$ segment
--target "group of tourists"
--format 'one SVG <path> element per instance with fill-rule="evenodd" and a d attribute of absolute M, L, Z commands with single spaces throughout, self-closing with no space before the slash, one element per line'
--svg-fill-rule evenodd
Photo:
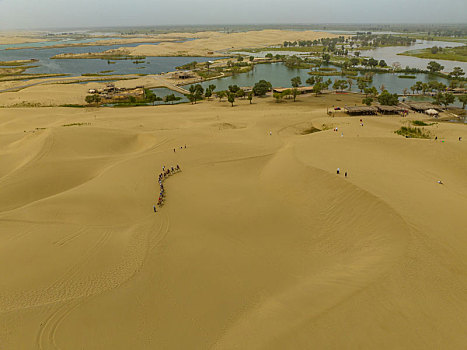
<path fill-rule="evenodd" d="M 158 175 L 158 182 L 160 187 L 160 191 L 158 199 L 157 204 L 160 208 L 163 205 L 165 197 L 165 189 L 163 184 L 164 180 L 168 178 L 170 176 L 181 171 L 181 169 L 179 165 L 178 164 L 174 167 L 166 167 L 165 164 L 162 168 L 162 172 Z M 153 207 L 154 212 L 157 212 L 157 208 L 155 204 Z"/>
<path fill-rule="evenodd" d="M 348 173 L 346 170 L 344 174 L 345 178 L 347 178 L 348 174 Z M 341 171 L 340 172 L 340 168 L 337 168 L 337 175 L 339 175 Z"/>

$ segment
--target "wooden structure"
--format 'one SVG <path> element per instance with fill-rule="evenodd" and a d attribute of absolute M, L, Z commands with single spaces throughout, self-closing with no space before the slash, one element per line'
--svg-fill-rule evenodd
<path fill-rule="evenodd" d="M 411 109 L 417 112 L 422 113 L 426 113 L 426 111 L 430 109 L 438 110 L 441 108 L 431 103 L 425 102 L 419 102 L 407 101 L 409 102 L 405 102 L 405 105 L 409 107 Z"/>
<path fill-rule="evenodd" d="M 378 108 L 374 106 L 359 106 L 347 107 L 348 106 L 344 107 L 345 112 L 350 115 L 376 115 L 378 111 Z"/>
<path fill-rule="evenodd" d="M 397 114 L 408 111 L 407 110 L 407 109 L 400 106 L 393 106 L 381 105 L 377 105 L 376 107 L 381 114 Z"/>
<path fill-rule="evenodd" d="M 175 79 L 188 79 L 193 77 L 193 75 L 188 71 L 178 71 L 174 73 L 173 72 L 172 78 Z"/>

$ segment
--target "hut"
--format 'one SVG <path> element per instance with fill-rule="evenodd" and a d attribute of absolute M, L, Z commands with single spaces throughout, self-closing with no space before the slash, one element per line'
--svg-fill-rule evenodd
<path fill-rule="evenodd" d="M 357 106 L 349 107 L 345 106 L 344 109 L 348 115 L 376 115 L 378 111 L 378 108 L 374 106 Z"/>
<path fill-rule="evenodd" d="M 431 109 L 438 110 L 439 108 L 440 107 L 432 104 L 433 103 L 423 102 L 410 102 L 410 101 L 405 103 L 409 108 L 417 112 L 422 113 L 426 113 L 426 111 Z"/>
<path fill-rule="evenodd" d="M 175 79 L 188 79 L 193 77 L 191 73 L 192 72 L 186 71 L 179 71 L 174 73 L 173 72 L 172 78 Z"/>
<path fill-rule="evenodd" d="M 399 106 L 397 106 L 378 105 L 376 107 L 381 114 L 398 114 L 408 111 L 404 108 Z"/>

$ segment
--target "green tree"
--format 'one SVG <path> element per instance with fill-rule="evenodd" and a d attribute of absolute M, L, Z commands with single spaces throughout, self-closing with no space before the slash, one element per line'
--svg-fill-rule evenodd
<path fill-rule="evenodd" d="M 212 84 L 211 83 L 208 87 L 209 91 L 210 90 L 213 94 L 216 88 L 216 85 Z"/>
<path fill-rule="evenodd" d="M 233 93 L 228 93 L 228 102 L 230 102 L 232 107 L 234 106 L 235 98 L 235 94 Z"/>
<path fill-rule="evenodd" d="M 219 102 L 221 102 L 222 98 L 224 98 L 226 95 L 226 91 L 220 91 L 216 92 L 216 97 L 219 98 Z"/>
<path fill-rule="evenodd" d="M 182 98 L 178 96 L 176 96 L 173 94 L 169 94 L 164 97 L 164 102 L 166 103 L 171 102 L 172 105 L 173 103 L 174 102 L 181 100 Z"/>
<path fill-rule="evenodd" d="M 248 99 L 250 104 L 252 104 L 253 95 L 254 95 L 253 91 L 250 91 L 248 94 Z"/>
<path fill-rule="evenodd" d="M 461 102 L 462 104 L 462 108 L 465 109 L 467 102 L 467 95 L 461 95 L 457 97 L 460 103 Z"/>
<path fill-rule="evenodd" d="M 440 105 L 442 104 L 446 107 L 450 104 L 452 104 L 455 100 L 455 98 L 453 94 L 451 93 L 446 93 L 438 92 L 434 97 L 435 103 Z"/>
<path fill-rule="evenodd" d="M 444 98 L 442 102 L 445 107 L 446 107 L 451 104 L 455 102 L 455 96 L 451 93 L 445 93 L 444 96 Z"/>
<path fill-rule="evenodd" d="M 300 86 L 302 83 L 301 79 L 298 75 L 297 77 L 295 77 L 291 79 L 291 83 L 292 87 L 296 88 Z"/>
<path fill-rule="evenodd" d="M 360 63 L 360 59 L 354 57 L 352 58 L 351 58 L 349 62 L 351 66 L 355 66 L 359 64 Z"/>
<path fill-rule="evenodd" d="M 256 96 L 263 96 L 272 89 L 272 85 L 271 83 L 264 80 L 261 80 L 253 86 L 253 91 Z"/>
<path fill-rule="evenodd" d="M 196 98 L 194 94 L 190 93 L 191 94 L 187 94 L 186 96 L 188 99 L 192 104 L 195 103 L 196 103 Z"/>
<path fill-rule="evenodd" d="M 254 56 L 250 56 L 249 59 L 250 62 L 253 62 L 255 57 Z"/>
<path fill-rule="evenodd" d="M 235 94 L 236 97 L 240 98 L 244 98 L 245 96 L 245 91 L 243 89 L 239 89 Z"/>
<path fill-rule="evenodd" d="M 320 94 L 323 89 L 323 84 L 320 82 L 316 83 L 315 83 L 313 87 L 313 91 L 316 95 L 317 97 Z"/>
<path fill-rule="evenodd" d="M 274 92 L 273 95 L 273 96 L 276 101 L 276 103 L 279 103 L 282 99 L 284 95 L 283 94 L 278 92 Z"/>
<path fill-rule="evenodd" d="M 306 84 L 311 85 L 315 84 L 315 78 L 316 77 L 312 76 L 306 80 Z"/>
<path fill-rule="evenodd" d="M 329 63 L 329 62 L 331 58 L 331 56 L 329 54 L 325 53 L 324 53 L 322 57 L 322 58 L 325 63 Z"/>
<path fill-rule="evenodd" d="M 212 91 L 208 88 L 207 88 L 204 95 L 205 95 L 205 97 L 209 99 L 212 95 Z"/>
<path fill-rule="evenodd" d="M 377 98 L 379 103 L 382 105 L 396 105 L 399 103 L 398 96 L 397 94 L 392 94 L 390 93 L 386 90 L 384 90 Z"/>
<path fill-rule="evenodd" d="M 228 89 L 231 93 L 235 93 L 239 91 L 240 89 L 241 88 L 237 85 L 230 85 L 229 84 Z"/>
<path fill-rule="evenodd" d="M 267 58 L 271 58 L 272 59 L 273 58 L 273 54 L 271 53 L 269 53 L 264 56 Z"/>
<path fill-rule="evenodd" d="M 366 104 L 367 106 L 371 106 L 372 102 L 373 102 L 373 98 L 369 97 L 365 97 L 362 101 L 362 103 Z"/>
<path fill-rule="evenodd" d="M 372 67 L 376 67 L 377 66 L 379 62 L 375 59 L 374 58 L 370 58 L 368 61 L 368 65 Z"/>
<path fill-rule="evenodd" d="M 430 61 L 427 66 L 427 69 L 432 73 L 438 72 L 443 70 L 444 68 L 445 67 L 435 61 Z"/>
<path fill-rule="evenodd" d="M 296 103 L 296 97 L 300 94 L 299 90 L 295 87 L 291 90 L 292 94 L 294 103 L 295 101 Z"/>
<path fill-rule="evenodd" d="M 368 85 L 364 80 L 360 79 L 358 79 L 357 84 L 358 89 L 359 87 L 361 94 L 368 86 Z"/>
<path fill-rule="evenodd" d="M 461 67 L 454 67 L 452 72 L 449 75 L 454 78 L 457 79 L 465 74 Z"/>
<path fill-rule="evenodd" d="M 243 56 L 239 56 L 237 59 L 238 62 L 242 62 L 244 60 Z"/>
<path fill-rule="evenodd" d="M 190 94 L 192 94 L 194 97 L 194 99 L 195 105 L 197 100 L 201 100 L 203 96 L 204 90 L 204 89 L 200 84 L 196 84 L 194 88 L 194 92 Z M 190 91 L 191 92 L 191 88 Z"/>
<path fill-rule="evenodd" d="M 96 94 L 92 94 L 94 95 L 89 95 L 85 97 L 85 101 L 89 104 L 94 104 L 98 107 L 101 100 L 100 96 Z"/>
<path fill-rule="evenodd" d="M 382 67 L 387 67 L 387 62 L 386 64 L 385 60 L 380 60 L 379 62 L 379 66 Z"/>

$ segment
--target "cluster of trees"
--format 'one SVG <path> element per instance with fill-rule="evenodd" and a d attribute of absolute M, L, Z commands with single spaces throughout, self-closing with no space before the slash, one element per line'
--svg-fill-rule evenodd
<path fill-rule="evenodd" d="M 284 60 L 284 65 L 290 68 L 309 68 L 311 63 L 309 59 L 304 59 L 300 57 L 294 55 L 292 56 L 287 56 Z"/>
<path fill-rule="evenodd" d="M 385 34 L 382 35 L 370 34 L 357 35 L 351 38 L 353 41 L 357 42 L 362 46 L 371 46 L 375 47 L 388 46 L 407 46 L 412 44 L 417 40 L 413 38 L 397 36 Z"/>
<path fill-rule="evenodd" d="M 387 105 L 389 106 L 396 105 L 399 103 L 398 96 L 396 93 L 392 94 L 387 91 L 388 90 L 383 90 L 378 96 L 377 98 L 378 102 L 382 105 Z"/>
<path fill-rule="evenodd" d="M 432 72 L 430 73 L 435 73 L 443 70 L 444 68 L 445 67 L 435 61 L 430 61 L 427 66 L 428 71 Z"/>
<path fill-rule="evenodd" d="M 440 105 L 444 105 L 446 107 L 450 104 L 454 103 L 455 99 L 455 96 L 451 93 L 447 93 L 439 92 L 433 97 L 434 99 L 436 104 Z"/>
<path fill-rule="evenodd" d="M 410 87 L 410 90 L 412 90 L 412 92 L 416 92 L 420 93 L 421 91 L 424 95 L 427 92 L 434 92 L 432 91 L 441 92 L 446 91 L 447 87 L 445 84 L 437 81 L 429 81 L 428 83 L 420 82 L 422 81 L 417 81 L 414 85 Z"/>
<path fill-rule="evenodd" d="M 194 61 L 189 63 L 188 63 L 181 66 L 176 67 L 176 69 L 181 70 L 191 70 L 195 69 L 198 63 L 196 62 L 198 61 Z"/>
<path fill-rule="evenodd" d="M 350 84 L 348 83 L 352 81 L 350 80 L 342 80 L 336 79 L 332 87 L 336 90 L 344 90 L 348 88 L 349 88 Z"/>
<path fill-rule="evenodd" d="M 370 67 L 374 68 L 378 66 L 383 68 L 388 66 L 384 59 L 379 61 L 373 58 L 368 58 L 370 59 L 363 59 L 360 61 L 363 66 Z"/>
<path fill-rule="evenodd" d="M 449 75 L 451 78 L 458 79 L 462 77 L 465 73 L 461 67 L 454 67 L 452 72 L 449 73 Z"/>
<path fill-rule="evenodd" d="M 264 56 L 267 58 L 273 59 L 273 58 L 277 60 L 280 60 L 284 58 L 284 56 L 278 54 L 274 55 L 271 53 L 269 53 Z"/>

